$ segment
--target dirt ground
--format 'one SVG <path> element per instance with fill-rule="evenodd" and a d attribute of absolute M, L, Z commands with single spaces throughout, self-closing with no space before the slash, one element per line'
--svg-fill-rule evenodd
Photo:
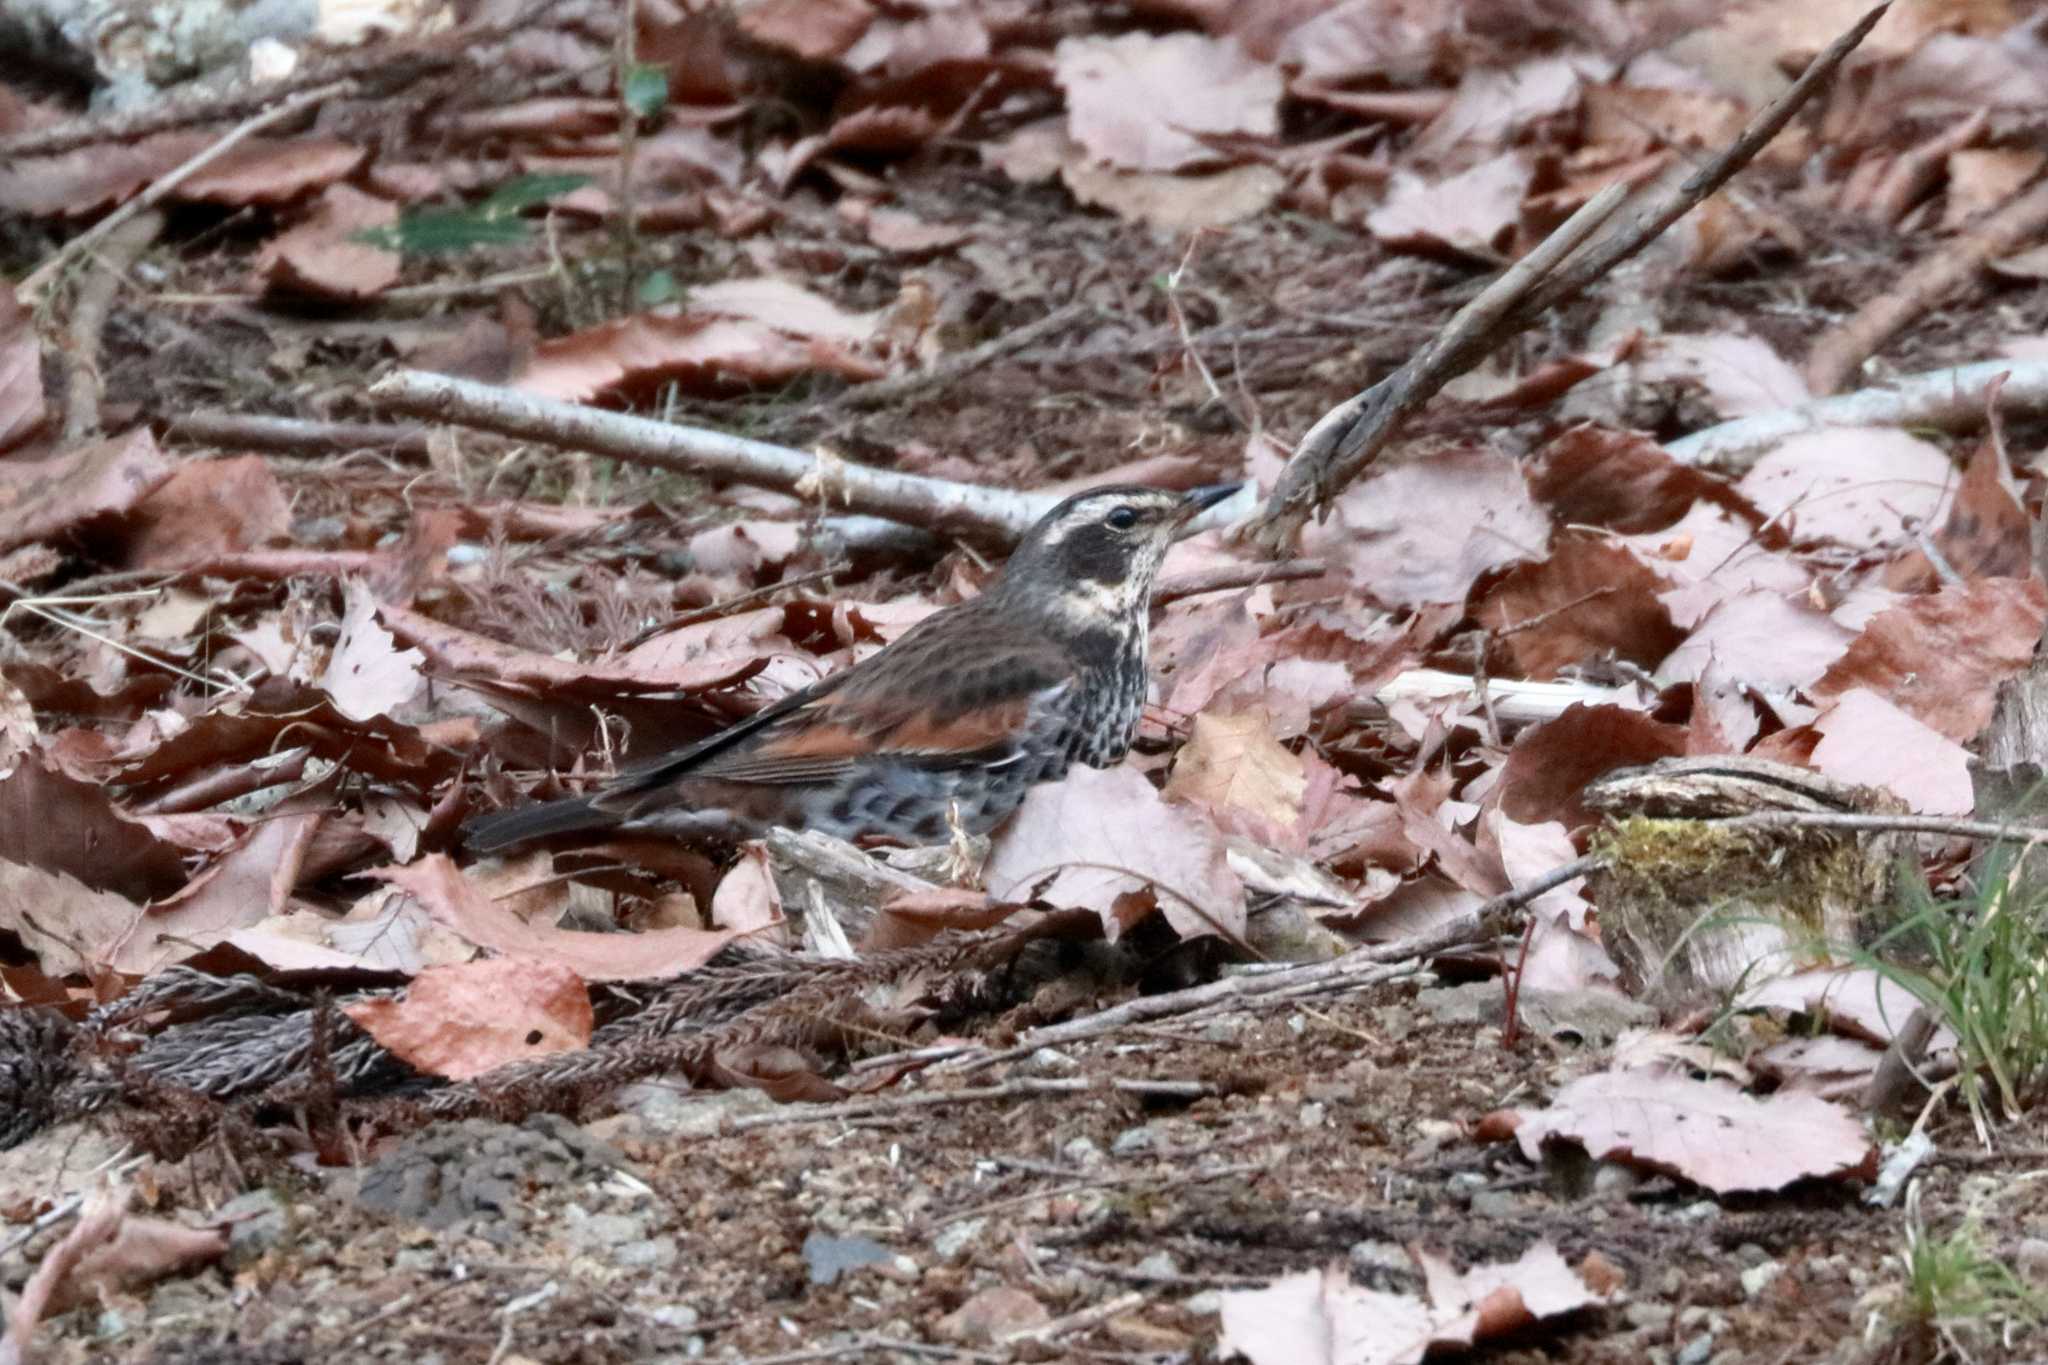
<path fill-rule="evenodd" d="M 750 1092 L 694 1094 L 657 1084 L 633 1088 L 615 1115 L 576 1126 L 543 1117 L 518 1128 L 475 1120 L 410 1139 L 363 1171 L 285 1176 L 233 1200 L 225 1212 L 242 1217 L 227 1265 L 70 1315 L 51 1339 L 50 1360 L 123 1362 L 788 1360 L 1176 1360 L 1213 1358 L 1217 1292 L 1334 1262 L 1385 1288 L 1414 1287 L 1402 1247 L 1421 1242 L 1473 1263 L 1515 1257 L 1535 1238 L 1550 1238 L 1572 1263 L 1595 1251 L 1619 1267 L 1628 1289 L 1616 1302 L 1482 1354 L 1500 1362 L 1836 1362 L 1929 1359 L 1933 1343 L 1902 1340 L 1882 1328 L 1904 1245 L 1899 1211 L 1865 1207 L 1853 1185 L 1717 1203 L 1670 1179 L 1606 1180 L 1567 1165 L 1547 1171 L 1465 1136 L 1473 1119 L 1584 1070 L 1588 1051 L 1571 1036 L 1500 1043 L 1498 984 L 1430 985 L 1418 979 L 1292 1011 L 1227 1014 L 1183 1028 L 1166 1026 L 966 1079 L 925 1078 L 909 1095 L 1030 1076 L 1199 1081 L 1220 1094 L 1188 1103 L 1102 1095 L 1030 1095 L 820 1122 Z M 2048 1215 L 2025 1181 L 2048 1134 L 2012 1134 L 2005 1160 L 1945 1164 L 1927 1177 L 1920 1213 L 1933 1226 L 1974 1211 L 1994 1243 L 2048 1260 Z M 75 1172 L 107 1154 L 106 1139 L 71 1127 L 6 1156 L 6 1198 L 46 1188 L 53 1158 Z M 154 1178 L 164 1208 L 227 1197 L 235 1183 L 203 1154 Z M 2028 1360 L 2044 1349 L 2039 1333 L 1970 1345 L 1977 1360 Z M 992 1337 L 1029 1327 L 1032 1341 L 992 1347 Z M 762 1117 L 774 1123 L 735 1134 L 720 1127 Z"/>

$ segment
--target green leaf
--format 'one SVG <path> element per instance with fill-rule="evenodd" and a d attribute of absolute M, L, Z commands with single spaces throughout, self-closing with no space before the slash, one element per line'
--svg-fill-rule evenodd
<path fill-rule="evenodd" d="M 446 254 L 486 246 L 516 244 L 528 239 L 528 226 L 518 215 L 525 209 L 574 190 L 589 182 L 589 176 L 570 174 L 532 174 L 508 181 L 475 206 L 452 209 L 423 209 L 404 212 L 395 225 L 358 232 L 351 239 L 407 254 Z"/>
<path fill-rule="evenodd" d="M 669 92 L 667 69 L 661 65 L 641 63 L 629 67 L 622 84 L 622 99 L 629 111 L 639 120 L 650 119 L 665 107 Z"/>
<path fill-rule="evenodd" d="M 490 217 L 512 217 L 527 208 L 575 190 L 589 183 L 590 176 L 560 173 L 537 173 L 518 177 L 501 185 L 479 206 Z"/>
<path fill-rule="evenodd" d="M 642 278 L 637 289 L 638 301 L 642 306 L 651 307 L 670 302 L 680 298 L 683 291 L 671 272 L 666 269 L 655 269 Z"/>

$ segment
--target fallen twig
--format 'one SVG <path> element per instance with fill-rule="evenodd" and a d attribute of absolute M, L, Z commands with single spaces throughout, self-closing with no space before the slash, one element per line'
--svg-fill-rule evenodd
<path fill-rule="evenodd" d="M 1249 528 L 1247 535 L 1273 553 L 1292 542 L 1302 525 L 1366 468 L 1404 420 L 1446 384 L 1539 317 L 1574 298 L 1639 251 L 1723 185 L 1777 135 L 1875 25 L 1890 4 L 1885 0 L 1829 45 L 1782 95 L 1761 111 L 1729 146 L 1654 207 L 1638 215 L 1632 223 L 1573 257 L 1578 247 L 1617 209 L 1625 191 L 1618 185 L 1603 191 L 1450 321 L 1432 342 L 1394 372 L 1320 420 L 1301 443 L 1260 519 Z"/>
<path fill-rule="evenodd" d="M 1329 571 L 1324 561 L 1313 559 L 1291 559 L 1282 561 L 1218 565 L 1188 573 L 1162 578 L 1154 590 L 1152 601 L 1155 607 L 1186 598 L 1213 592 L 1256 587 L 1264 584 L 1306 580 L 1320 577 Z"/>
<path fill-rule="evenodd" d="M 1955 291 L 1975 280 L 1988 261 L 2021 248 L 2048 230 L 2048 181 L 2043 181 L 1969 227 L 1939 251 L 1915 264 L 1852 315 L 1821 336 L 1812 346 L 1804 372 L 1809 389 L 1818 394 L 1830 394 L 1847 382 L 1873 353 L 1912 320 L 1953 297 Z"/>
<path fill-rule="evenodd" d="M 1559 867 L 1428 930 L 1393 942 L 1361 947 L 1333 960 L 1228 977 L 1196 987 L 1137 998 L 1107 1010 L 1027 1031 L 1010 1047 L 990 1051 L 974 1045 L 944 1045 L 864 1059 L 853 1070 L 944 1062 L 952 1069 L 975 1070 L 1052 1047 L 1101 1036 L 1156 1019 L 1249 1008 L 1310 994 L 1362 988 L 1410 973 L 1417 960 L 1484 938 L 1496 922 L 1549 891 L 1596 870 L 1606 862 L 1600 855 L 1588 855 Z"/>
<path fill-rule="evenodd" d="M 27 277 L 17 289 L 17 298 L 25 305 L 33 305 L 68 264 L 97 245 L 128 222 L 156 206 L 185 181 L 258 132 L 288 120 L 329 99 L 353 92 L 355 84 L 345 79 L 304 91 L 248 118 L 199 153 L 168 172 L 79 236 L 72 238 Z"/>
<path fill-rule="evenodd" d="M 1916 1008 L 1891 1042 L 1859 1098 L 1858 1108 L 1867 1113 L 1883 1113 L 1902 1106 L 1909 1092 L 1926 1089 L 1919 1070 L 1925 1053 L 1937 1030 L 1937 1022 L 1933 1011 L 1924 1002 Z"/>
<path fill-rule="evenodd" d="M 542 398 L 519 391 L 421 371 L 400 370 L 375 383 L 366 395 L 373 401 L 415 417 L 451 422 L 519 439 L 539 441 L 692 475 L 728 480 L 813 497 L 830 506 L 996 546 L 1008 546 L 1058 500 L 1050 495 L 998 489 L 878 469 L 760 441 Z"/>
<path fill-rule="evenodd" d="M 175 418 L 166 429 L 166 439 L 188 444 L 218 446 L 312 456 L 372 449 L 399 456 L 423 457 L 428 449 L 424 428 L 409 425 L 332 421 L 201 409 Z"/>
<path fill-rule="evenodd" d="M 101 432 L 100 398 L 104 387 L 99 359 L 105 321 L 133 263 L 156 238 L 164 223 L 161 213 L 139 214 L 105 238 L 99 269 L 92 272 L 79 287 L 66 330 L 67 343 L 55 359 L 65 372 L 64 440 L 68 443 L 82 442 Z"/>
<path fill-rule="evenodd" d="M 1727 422 L 1664 445 L 1667 452 L 1684 463 L 1739 473 L 1791 436 L 1842 426 L 1887 426 L 1932 428 L 1950 432 L 1973 431 L 1985 423 L 1988 399 L 1997 380 L 2006 381 L 1995 393 L 1999 411 L 2030 416 L 2048 410 L 2048 361 L 1994 360 L 1899 377 L 1883 387 L 1867 389 Z"/>
<path fill-rule="evenodd" d="M 1734 828 L 1799 828 L 1832 829 L 1853 832 L 1897 832 L 1920 833 L 1970 839 L 2048 841 L 2048 827 L 1937 816 L 1829 812 L 1767 811 L 1712 820 L 1716 826 Z"/>

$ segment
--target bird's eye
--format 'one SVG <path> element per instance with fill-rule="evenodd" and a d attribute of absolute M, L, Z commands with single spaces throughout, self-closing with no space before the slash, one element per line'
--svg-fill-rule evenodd
<path fill-rule="evenodd" d="M 1122 531 L 1133 529 L 1138 521 L 1138 514 L 1134 508 L 1123 506 L 1112 510 L 1106 518 L 1106 524 L 1112 529 Z"/>

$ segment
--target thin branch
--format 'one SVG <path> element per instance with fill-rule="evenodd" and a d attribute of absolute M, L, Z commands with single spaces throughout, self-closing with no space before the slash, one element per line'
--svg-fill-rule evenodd
<path fill-rule="evenodd" d="M 1465 944 L 1482 941 L 1497 923 L 1540 896 L 1606 865 L 1603 856 L 1590 855 L 1576 859 L 1425 931 L 1390 943 L 1361 947 L 1333 960 L 1235 975 L 1192 988 L 1134 999 L 1108 1010 L 1028 1031 L 1012 1046 L 993 1051 L 965 1045 L 928 1048 L 861 1061 L 854 1070 L 943 1061 L 960 1070 L 971 1071 L 1052 1047 L 1113 1033 L 1162 1018 L 1251 1007 L 1308 994 L 1359 989 L 1408 974 L 1416 961 Z"/>
<path fill-rule="evenodd" d="M 1791 436 L 1842 426 L 1922 427 L 1951 432 L 1973 431 L 1983 426 L 1993 385 L 2002 377 L 2007 382 L 1996 392 L 1996 406 L 2000 412 L 2029 416 L 2048 411 L 2048 361 L 1992 360 L 1899 377 L 1882 387 L 1867 389 L 1727 422 L 1664 445 L 1667 452 L 1681 462 L 1738 474 Z"/>
<path fill-rule="evenodd" d="M 99 255 L 99 267 L 84 280 L 76 295 L 66 332 L 68 341 L 56 359 L 65 372 L 64 437 L 67 443 L 84 441 L 102 431 L 100 402 L 104 386 L 100 359 L 105 322 L 133 264 L 155 240 L 163 225 L 163 215 L 154 212 L 137 216 L 106 236 L 104 249 Z"/>
<path fill-rule="evenodd" d="M 426 431 L 417 425 L 333 421 L 202 409 L 172 418 L 165 439 L 185 444 L 226 447 L 313 456 L 369 449 L 400 456 L 423 457 L 427 454 Z"/>
<path fill-rule="evenodd" d="M 1319 559 L 1291 559 L 1277 562 L 1267 561 L 1218 565 L 1161 579 L 1154 590 L 1152 601 L 1155 607 L 1185 598 L 1213 592 L 1255 587 L 1267 584 L 1319 578 L 1330 571 L 1327 564 Z"/>
<path fill-rule="evenodd" d="M 1431 343 L 1393 373 L 1319 421 L 1301 443 L 1260 519 L 1247 535 L 1272 552 L 1291 542 L 1311 513 L 1324 510 L 1338 491 L 1364 471 L 1402 422 L 1446 384 L 1544 314 L 1572 300 L 1638 252 L 1722 186 L 1776 136 L 1869 32 L 1890 4 L 1884 0 L 1819 55 L 1791 87 L 1756 116 L 1733 143 L 1658 204 L 1615 233 L 1560 265 L 1619 205 L 1619 185 L 1597 196 L 1448 324 Z"/>
<path fill-rule="evenodd" d="M 1718 827 L 1773 829 L 1830 829 L 1854 832 L 1903 832 L 1933 834 L 1965 839 L 2048 841 L 2048 827 L 1935 816 L 1825 812 L 1769 811 L 1730 817 L 1711 821 Z"/>
<path fill-rule="evenodd" d="M 881 517 L 936 533 L 999 546 L 1009 545 L 1058 500 L 1050 495 L 998 489 L 879 469 L 756 440 L 548 399 L 514 390 L 422 371 L 400 370 L 385 377 L 367 390 L 371 401 L 414 417 L 458 424 L 522 440 L 532 440 L 701 477 L 730 480 L 818 499 L 832 508 Z"/>

